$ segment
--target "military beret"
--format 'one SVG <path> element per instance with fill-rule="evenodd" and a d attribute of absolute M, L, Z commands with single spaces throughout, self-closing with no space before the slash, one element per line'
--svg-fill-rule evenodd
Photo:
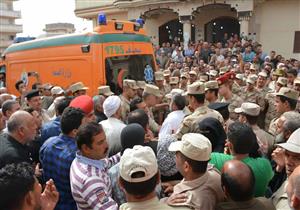
<path fill-rule="evenodd" d="M 40 96 L 39 91 L 40 90 L 32 90 L 28 92 L 25 96 L 27 100 L 29 100 L 34 97 L 39 96 Z"/>

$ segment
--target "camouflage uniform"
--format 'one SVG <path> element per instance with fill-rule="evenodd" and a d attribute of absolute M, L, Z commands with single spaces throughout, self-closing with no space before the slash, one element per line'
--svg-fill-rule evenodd
<path fill-rule="evenodd" d="M 275 99 L 276 97 L 274 93 L 270 92 L 266 95 L 265 99 L 267 107 L 266 111 L 265 124 L 265 130 L 269 130 L 270 124 L 272 120 L 278 118 L 280 116 L 278 112 L 277 114 L 275 103 Z M 272 130 L 274 130 L 273 128 Z M 273 133 L 272 131 L 271 133 Z"/>
<path fill-rule="evenodd" d="M 149 123 L 150 130 L 154 133 L 158 133 L 159 129 L 159 126 L 154 119 L 154 117 L 153 112 L 151 107 L 148 111 Z"/>
<path fill-rule="evenodd" d="M 122 120 L 124 123 L 127 119 L 128 114 L 130 111 L 130 101 L 126 99 L 123 95 L 118 96 L 120 97 L 121 101 L 121 111 L 122 113 L 121 114 Z"/>
<path fill-rule="evenodd" d="M 263 95 L 256 89 L 254 89 L 254 90 L 250 92 L 249 90 L 248 92 L 246 87 L 245 87 L 243 88 L 242 89 L 241 97 L 244 103 L 245 102 L 249 102 L 257 104 L 260 106 L 262 112 L 265 108 L 265 103 Z"/>
<path fill-rule="evenodd" d="M 271 89 L 267 87 L 265 87 L 261 89 L 257 88 L 258 92 L 260 92 L 263 96 L 265 98 L 267 94 L 271 91 Z"/>
<path fill-rule="evenodd" d="M 243 102 L 242 98 L 237 95 L 233 94 L 231 99 L 227 100 L 224 98 L 220 101 L 223 102 L 230 103 L 228 107 L 228 108 L 230 115 L 230 119 L 232 119 L 234 121 L 238 119 L 238 114 L 237 114 L 234 112 L 235 108 L 239 108 Z"/>
<path fill-rule="evenodd" d="M 235 81 L 232 85 L 232 93 L 238 95 L 242 94 L 241 93 L 241 88 L 243 87 L 239 86 Z"/>
<path fill-rule="evenodd" d="M 195 132 L 195 130 L 198 126 L 198 123 L 205 118 L 210 117 L 216 118 L 217 119 L 223 124 L 224 124 L 224 120 L 221 114 L 218 112 L 214 110 L 210 109 L 206 106 L 203 106 L 199 107 L 190 115 L 184 118 L 184 119 L 176 134 L 175 135 L 177 139 L 181 139 L 182 136 L 187 133 L 191 132 Z"/>
<path fill-rule="evenodd" d="M 279 117 L 272 119 L 271 123 L 270 121 L 270 125 L 268 131 L 268 132 L 275 136 L 278 134 L 277 131 L 277 125 L 279 118 Z"/>
<path fill-rule="evenodd" d="M 164 83 L 164 89 L 165 93 L 169 93 L 171 91 L 171 87 L 170 84 Z"/>

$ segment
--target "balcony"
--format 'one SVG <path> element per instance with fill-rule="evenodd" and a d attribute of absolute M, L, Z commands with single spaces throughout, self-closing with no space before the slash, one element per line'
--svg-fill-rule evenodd
<path fill-rule="evenodd" d="M 22 26 L 23 25 L 19 25 L 5 24 L 0 24 L 0 31 L 3 33 L 21 33 L 23 31 Z"/>
<path fill-rule="evenodd" d="M 0 11 L 0 17 L 3 17 L 16 19 L 21 18 L 21 12 L 19 11 L 1 10 Z"/>

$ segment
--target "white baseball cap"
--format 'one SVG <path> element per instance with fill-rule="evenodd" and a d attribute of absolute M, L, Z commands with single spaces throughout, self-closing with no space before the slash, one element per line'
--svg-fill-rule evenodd
<path fill-rule="evenodd" d="M 293 132 L 289 138 L 286 143 L 283 143 L 277 145 L 291 152 L 300 154 L 300 128 L 297 129 L 297 130 Z"/>
<path fill-rule="evenodd" d="M 153 151 L 150 147 L 146 146 L 137 145 L 130 149 L 126 149 L 123 154 L 120 160 L 120 165 L 119 167 L 120 175 L 125 181 L 133 183 L 137 183 L 149 180 L 150 179 L 158 172 L 158 166 L 156 157 Z M 133 175 L 138 172 L 143 172 L 145 176 L 136 178 Z"/>
<path fill-rule="evenodd" d="M 182 136 L 182 140 L 171 143 L 171 144 L 168 149 L 172 152 L 176 152 L 179 151 L 184 155 L 189 158 L 193 160 L 200 161 L 206 161 L 210 160 L 210 156 L 212 151 L 212 147 L 211 143 L 208 138 L 207 139 L 204 135 L 197 133 L 187 133 Z"/>

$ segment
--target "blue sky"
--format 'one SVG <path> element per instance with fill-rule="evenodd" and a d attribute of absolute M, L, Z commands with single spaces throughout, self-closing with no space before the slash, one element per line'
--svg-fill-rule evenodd
<path fill-rule="evenodd" d="M 84 20 L 75 16 L 74 12 L 75 8 L 75 0 L 20 0 L 14 2 L 14 10 L 18 10 L 21 11 L 22 19 L 15 20 L 17 24 L 23 24 L 23 33 L 16 35 L 19 36 L 36 36 L 46 33 L 42 30 L 45 28 L 45 24 L 52 23 L 59 23 L 57 22 L 66 23 L 74 23 L 77 32 L 85 30 L 92 30 L 92 22 L 90 21 Z"/>

